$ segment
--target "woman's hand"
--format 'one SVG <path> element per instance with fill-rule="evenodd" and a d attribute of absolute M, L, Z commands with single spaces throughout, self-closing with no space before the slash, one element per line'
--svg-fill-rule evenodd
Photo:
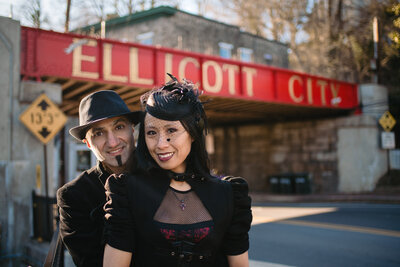
<path fill-rule="evenodd" d="M 132 255 L 132 253 L 117 249 L 112 247 L 107 244 L 106 243 L 104 254 L 103 267 L 110 267 L 114 266 L 123 267 L 129 267 L 131 261 Z"/>
<path fill-rule="evenodd" d="M 229 265 L 231 267 L 249 267 L 248 252 L 249 251 L 247 251 L 243 253 L 238 255 L 229 255 L 227 256 Z"/>

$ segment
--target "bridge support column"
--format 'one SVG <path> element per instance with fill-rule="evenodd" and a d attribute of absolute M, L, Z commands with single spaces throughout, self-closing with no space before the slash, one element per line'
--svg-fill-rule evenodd
<path fill-rule="evenodd" d="M 61 103 L 61 86 L 43 83 L 25 82 L 20 82 L 20 50 L 21 30 L 19 22 L 6 17 L 0 17 L 0 63 L 0 97 L 1 101 L 0 110 L 2 117 L 0 121 L 0 226 L 0 266 L 17 266 L 22 258 L 27 258 L 25 245 L 29 243 L 33 235 L 32 190 L 40 194 L 44 192 L 42 188 L 44 173 L 43 145 L 19 120 L 20 115 L 40 93 L 44 92 L 56 103 Z M 54 162 L 55 149 L 54 142 L 50 141 L 46 148 L 49 156 L 49 196 L 54 196 L 56 183 L 51 182 L 55 179 Z M 44 262 L 39 259 L 31 264 L 40 265 Z M 37 172 L 38 168 L 42 171 Z M 36 178 L 38 174 L 40 179 Z"/>
<path fill-rule="evenodd" d="M 381 149 L 380 138 L 381 130 L 378 121 L 384 112 L 388 110 L 388 95 L 387 88 L 376 84 L 363 84 L 359 86 L 359 97 L 362 110 L 362 115 L 356 116 L 346 119 L 347 121 L 338 128 L 338 142 L 337 146 L 338 152 L 338 166 L 339 180 L 338 191 L 346 193 L 369 192 L 374 190 L 378 181 L 388 170 L 388 154 L 386 150 Z"/>

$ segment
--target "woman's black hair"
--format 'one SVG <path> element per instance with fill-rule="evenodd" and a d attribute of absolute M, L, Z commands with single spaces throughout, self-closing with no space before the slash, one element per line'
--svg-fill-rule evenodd
<path fill-rule="evenodd" d="M 186 159 L 187 169 L 194 173 L 206 177 L 211 178 L 208 155 L 206 150 L 205 139 L 205 135 L 208 131 L 207 124 L 207 120 L 203 106 L 199 99 L 200 92 L 193 83 L 186 80 L 180 82 L 173 76 L 168 73 L 173 80 L 158 89 L 154 89 L 141 96 L 141 101 L 143 112 L 140 122 L 139 136 L 136 150 L 136 154 L 139 169 L 147 172 L 153 169 L 159 169 L 158 165 L 151 156 L 147 148 L 145 140 L 144 123 L 145 115 L 148 113 L 157 118 L 164 120 L 174 121 L 179 120 L 185 129 L 193 139 L 190 152 Z"/>

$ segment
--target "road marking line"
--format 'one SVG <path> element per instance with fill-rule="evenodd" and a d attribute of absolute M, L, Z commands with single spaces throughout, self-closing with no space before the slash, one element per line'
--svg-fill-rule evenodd
<path fill-rule="evenodd" d="M 262 261 L 249 260 L 249 266 L 252 267 L 294 267 L 292 266 L 286 265 L 273 263 Z"/>
<path fill-rule="evenodd" d="M 300 220 L 284 220 L 282 221 L 274 222 L 276 223 L 287 224 L 300 226 L 304 226 L 322 228 L 340 230 L 350 231 L 355 232 L 364 233 L 394 237 L 400 237 L 400 231 L 388 230 L 379 229 L 366 227 L 354 226 L 345 225 L 341 224 L 321 223 L 304 221 Z"/>

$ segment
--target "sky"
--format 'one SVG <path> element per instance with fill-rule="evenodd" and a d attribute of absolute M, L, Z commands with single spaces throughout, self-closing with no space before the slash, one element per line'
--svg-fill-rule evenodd
<path fill-rule="evenodd" d="M 63 31 L 63 25 L 62 21 L 64 20 L 65 10 L 58 12 L 54 12 L 52 4 L 53 2 L 60 3 L 64 0 L 41 0 L 41 4 L 45 14 L 47 15 L 49 21 L 48 26 L 44 25 L 43 28 L 48 29 L 59 31 Z M 9 17 L 12 12 L 13 16 L 13 19 L 20 21 L 22 25 L 29 26 L 27 21 L 21 14 L 21 10 L 24 4 L 28 0 L 0 0 L 0 16 Z M 196 0 L 185 0 L 180 2 L 180 9 L 186 11 L 190 13 L 197 14 L 197 9 L 198 11 Z"/>
<path fill-rule="evenodd" d="M 236 25 L 238 21 L 234 14 L 230 13 L 226 8 L 221 8 L 220 4 L 218 0 L 178 0 L 180 9 L 193 14 L 198 14 L 198 2 L 200 1 L 203 6 L 202 11 L 204 12 L 203 16 L 215 20 L 230 24 Z M 65 16 L 65 4 L 67 0 L 41 0 L 41 4 L 47 21 L 41 24 L 41 28 L 51 30 L 63 32 L 64 30 Z M 33 0 L 0 0 L 0 16 L 10 17 L 11 11 L 12 6 L 13 19 L 20 21 L 23 26 L 32 26 L 22 14 L 24 3 Z M 86 22 L 82 22 L 82 14 L 77 20 L 77 15 L 74 14 L 72 8 L 71 12 L 69 30 L 72 30 L 87 23 L 94 23 L 94 21 Z M 109 4 L 109 8 L 105 13 L 111 13 L 115 11 L 112 7 L 113 0 L 103 0 Z M 300 33 L 296 37 L 298 42 L 306 41 L 306 36 Z M 87 1 L 91 0 L 72 0 L 72 5 L 76 7 L 75 3 Z M 284 35 L 280 41 L 286 42 L 289 40 L 289 36 Z M 271 33 L 267 31 L 266 34 L 266 38 L 273 39 Z"/>

